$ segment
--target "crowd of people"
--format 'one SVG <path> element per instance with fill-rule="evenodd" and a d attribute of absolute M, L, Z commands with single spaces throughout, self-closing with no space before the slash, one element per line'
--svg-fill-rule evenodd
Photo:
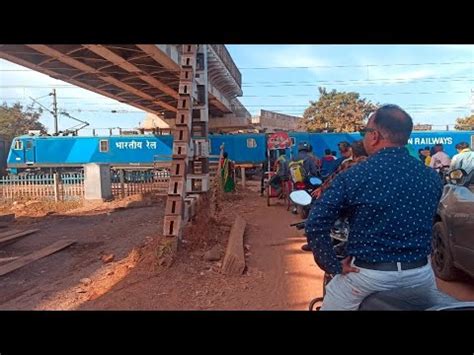
<path fill-rule="evenodd" d="M 442 144 L 436 144 L 432 147 L 427 146 L 418 150 L 420 160 L 426 165 L 436 170 L 437 172 L 454 170 L 455 169 L 464 169 L 468 175 L 474 170 L 474 153 L 470 148 L 468 143 L 464 142 L 461 142 L 455 145 L 457 152 L 451 159 L 445 151 Z"/>
<path fill-rule="evenodd" d="M 270 159 L 271 169 L 274 173 L 268 182 L 273 188 L 277 195 L 282 193 L 282 185 L 289 180 L 303 180 L 309 176 L 316 176 L 325 181 L 324 186 L 316 190 L 313 196 L 319 197 L 336 175 L 349 167 L 362 160 L 367 156 L 361 140 L 351 143 L 344 141 L 338 142 L 339 158 L 336 152 L 326 148 L 321 158 L 314 154 L 312 145 L 304 141 L 298 145 L 298 155 L 292 159 L 288 155 L 285 149 L 276 150 L 274 158 Z M 458 153 L 451 157 L 444 151 L 443 144 L 436 144 L 431 147 L 427 146 L 418 150 L 417 158 L 427 166 L 433 169 L 443 177 L 445 173 L 454 169 L 464 169 L 468 175 L 474 171 L 474 153 L 467 142 L 459 142 L 455 147 Z M 235 191 L 235 175 L 232 161 L 228 158 L 228 153 L 224 152 L 220 172 L 225 192 Z M 262 173 L 261 188 L 261 195 L 265 191 L 264 178 Z M 416 156 L 409 144 L 405 145 L 411 155 Z M 268 171 L 268 163 L 264 163 L 263 171 Z M 299 176 L 294 176 L 293 172 L 298 172 Z"/>
<path fill-rule="evenodd" d="M 463 169 L 471 180 L 474 173 L 474 153 L 466 142 L 456 144 L 457 154 L 451 157 L 444 152 L 443 144 L 439 144 L 419 150 L 418 155 L 408 143 L 413 127 L 412 119 L 407 112 L 395 105 L 380 106 L 370 117 L 367 126 L 360 131 L 362 139 L 351 143 L 344 141 L 338 143 L 339 157 L 330 149 L 326 149 L 322 158 L 315 156 L 312 145 L 304 141 L 298 145 L 297 157 L 290 157 L 285 149 L 275 150 L 263 170 L 274 171 L 268 183 L 280 196 L 285 183 L 306 183 L 310 177 L 318 177 L 323 181 L 322 185 L 312 191 L 313 200 L 305 228 L 308 243 L 301 248 L 306 251 L 311 251 L 319 267 L 334 276 L 327 287 L 321 310 L 345 310 L 356 309 L 365 297 L 374 292 L 400 287 L 422 287 L 427 290 L 436 289 L 435 279 L 429 260 L 431 249 L 432 225 L 442 192 L 443 174 L 454 169 Z M 330 236 L 331 227 L 342 216 L 348 220 L 350 233 L 347 243 L 347 257 L 341 262 L 335 255 Z M 223 154 L 221 174 L 224 192 L 234 191 L 235 186 L 232 165 L 226 153 Z M 265 189 L 262 176 L 262 194 Z M 386 271 L 399 271 L 394 274 Z"/>

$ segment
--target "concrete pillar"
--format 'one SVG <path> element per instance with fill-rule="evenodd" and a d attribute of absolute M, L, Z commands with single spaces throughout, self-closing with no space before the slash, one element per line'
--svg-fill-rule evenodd
<path fill-rule="evenodd" d="M 184 215 L 186 188 L 186 177 L 192 149 L 191 145 L 193 102 L 195 99 L 195 74 L 197 45 L 182 45 L 180 78 L 178 92 L 179 96 L 177 106 L 178 109 L 175 121 L 175 127 L 173 130 L 173 156 L 167 202 L 166 203 L 163 230 L 163 235 L 167 237 L 171 237 L 177 240 L 182 238 L 182 227 L 186 221 Z M 178 246 L 176 241 L 173 245 Z"/>
<path fill-rule="evenodd" d="M 209 191 L 209 151 L 208 128 L 209 118 L 208 95 L 209 90 L 207 58 L 207 45 L 202 44 L 197 47 L 195 77 L 197 96 L 193 108 L 193 113 L 191 135 L 194 156 L 189 158 L 192 160 L 190 165 L 192 169 L 187 176 L 187 193 L 203 193 Z"/>
<path fill-rule="evenodd" d="M 110 200 L 114 197 L 112 196 L 111 181 L 110 166 L 107 164 L 96 164 L 93 163 L 84 165 L 84 169 L 85 175 L 84 180 L 85 200 L 91 201 L 98 200 L 104 201 L 106 200 Z"/>

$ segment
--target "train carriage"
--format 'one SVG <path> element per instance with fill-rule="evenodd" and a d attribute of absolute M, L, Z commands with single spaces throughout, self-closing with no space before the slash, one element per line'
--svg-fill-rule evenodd
<path fill-rule="evenodd" d="M 81 168 L 85 163 L 105 163 L 118 168 L 144 168 L 169 164 L 171 160 L 173 139 L 172 135 L 94 136 L 90 137 L 74 136 L 36 136 L 27 135 L 14 138 L 8 155 L 7 162 L 10 173 L 15 173 L 28 170 L 48 169 L 52 168 L 73 169 Z M 266 161 L 266 146 L 267 134 L 262 133 L 258 134 L 209 134 L 210 161 L 216 161 L 222 142 L 230 158 L 238 164 L 242 164 L 258 166 Z M 415 151 L 421 148 L 439 143 L 443 144 L 446 153 L 451 156 L 456 155 L 455 144 L 464 141 L 474 147 L 474 131 L 414 131 L 410 138 L 409 143 Z M 288 132 L 292 142 L 291 149 L 291 156 L 296 157 L 298 143 L 305 141 L 310 143 L 313 147 L 315 154 L 322 157 L 325 149 L 338 152 L 337 145 L 341 140 L 351 142 L 362 138 L 359 133 L 324 133 Z"/>

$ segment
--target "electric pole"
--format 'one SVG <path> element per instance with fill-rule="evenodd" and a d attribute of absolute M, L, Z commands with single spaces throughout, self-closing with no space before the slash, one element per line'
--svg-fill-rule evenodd
<path fill-rule="evenodd" d="M 56 89 L 53 89 L 53 91 L 50 95 L 54 96 L 53 97 L 53 103 L 54 129 L 55 134 L 58 134 L 58 117 L 57 106 L 57 102 Z"/>

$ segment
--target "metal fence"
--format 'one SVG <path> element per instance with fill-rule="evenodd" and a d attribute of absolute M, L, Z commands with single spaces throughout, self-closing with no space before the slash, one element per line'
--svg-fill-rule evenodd
<path fill-rule="evenodd" d="M 168 190 L 170 174 L 169 170 L 164 169 L 162 170 L 129 171 L 120 170 L 118 171 L 112 171 L 111 178 L 112 176 L 112 193 L 114 197 L 119 198 L 141 193 L 154 193 L 160 195 L 166 195 Z"/>
<path fill-rule="evenodd" d="M 64 200 L 69 199 L 84 198 L 84 173 L 70 173 L 68 174 L 61 174 L 59 181 L 59 191 L 60 199 Z"/>
<path fill-rule="evenodd" d="M 25 200 L 53 200 L 57 201 L 62 200 L 81 199 L 84 195 L 84 177 L 82 173 L 74 173 L 60 174 L 56 173 L 54 174 L 45 174 L 13 175 L 0 177 L 0 200 L 8 201 Z"/>
<path fill-rule="evenodd" d="M 0 201 L 41 200 L 53 200 L 57 201 L 74 200 L 84 199 L 84 172 L 78 172 L 76 173 L 68 173 L 13 175 L 0 177 Z M 132 195 L 142 193 L 154 193 L 160 195 L 167 195 L 170 176 L 170 171 L 167 169 L 149 169 L 138 171 L 116 170 L 111 170 L 111 183 L 112 195 L 116 198 L 123 198 Z M 215 177 L 217 168 L 216 164 L 210 163 L 210 174 L 211 182 Z"/>

